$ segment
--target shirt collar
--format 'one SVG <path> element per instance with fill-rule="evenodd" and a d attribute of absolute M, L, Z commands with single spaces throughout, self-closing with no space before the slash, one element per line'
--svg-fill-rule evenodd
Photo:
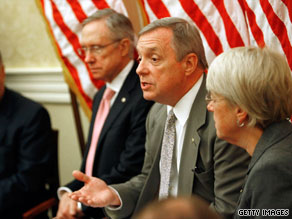
<path fill-rule="evenodd" d="M 106 86 L 111 89 L 117 93 L 119 92 L 125 80 L 132 68 L 134 64 L 134 60 L 131 60 L 115 78 L 109 83 L 107 81 Z"/>
<path fill-rule="evenodd" d="M 174 107 L 172 107 L 168 105 L 167 108 L 167 114 L 172 109 L 177 119 L 181 125 L 184 125 L 186 122 L 189 116 L 191 109 L 193 103 L 198 93 L 198 92 L 203 80 L 203 75 L 202 75 L 192 88 L 180 99 Z"/>

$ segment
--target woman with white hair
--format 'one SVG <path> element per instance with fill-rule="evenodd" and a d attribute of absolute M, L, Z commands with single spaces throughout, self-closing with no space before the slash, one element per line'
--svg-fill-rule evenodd
<path fill-rule="evenodd" d="M 209 69 L 207 77 L 207 88 L 209 93 L 206 99 L 208 103 L 207 108 L 214 113 L 215 126 L 218 137 L 245 149 L 252 157 L 248 170 L 247 176 L 240 195 L 238 208 L 235 214 L 235 219 L 245 215 L 254 216 L 258 218 L 266 216 L 287 216 L 292 214 L 292 127 L 290 120 L 292 113 L 292 79 L 291 72 L 285 58 L 281 55 L 266 48 L 240 47 L 232 49 L 219 55 L 212 63 Z"/>

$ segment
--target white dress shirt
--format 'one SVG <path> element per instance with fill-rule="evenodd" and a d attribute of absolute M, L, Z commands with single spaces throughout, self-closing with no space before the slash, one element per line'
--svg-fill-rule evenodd
<path fill-rule="evenodd" d="M 114 91 L 115 91 L 115 93 L 111 100 L 111 106 L 112 106 L 120 91 L 123 85 L 125 80 L 130 72 L 134 64 L 134 60 L 131 60 L 123 69 L 110 83 L 108 81 L 106 84 L 107 87 Z"/>
<path fill-rule="evenodd" d="M 177 196 L 178 186 L 178 179 L 180 163 L 181 159 L 181 155 L 186 129 L 187 123 L 193 103 L 198 93 L 198 92 L 203 80 L 203 74 L 196 83 L 179 101 L 174 107 L 168 106 L 167 107 L 167 114 L 173 107 L 173 111 L 177 119 L 175 123 L 176 129 L 176 144 L 177 164 L 177 168 L 178 174 L 174 179 L 173 177 L 170 183 L 170 188 L 171 186 L 170 193 L 171 195 L 176 197 Z M 119 194 L 115 189 L 111 187 L 114 192 L 116 193 L 120 200 L 121 204 L 119 207 L 111 207 L 109 206 L 105 207 L 111 210 L 119 210 L 122 208 L 123 204 L 122 200 Z"/>
<path fill-rule="evenodd" d="M 203 75 L 202 75 L 197 82 L 179 101 L 174 107 L 168 106 L 167 107 L 167 114 L 172 109 L 177 119 L 175 123 L 176 133 L 176 145 L 175 150 L 176 148 L 177 167 L 177 171 L 178 175 L 173 178 L 172 179 L 170 183 L 170 195 L 175 197 L 177 196 L 178 186 L 178 180 L 179 170 L 181 158 L 182 149 L 185 135 L 187 123 L 193 103 L 196 97 L 203 80 Z"/>

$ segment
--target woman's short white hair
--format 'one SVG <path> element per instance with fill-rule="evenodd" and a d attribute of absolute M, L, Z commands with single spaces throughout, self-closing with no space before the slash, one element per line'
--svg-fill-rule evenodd
<path fill-rule="evenodd" d="M 249 120 L 248 125 L 253 126 L 258 125 L 264 128 L 268 125 L 274 122 L 284 120 L 291 117 L 292 113 L 292 77 L 290 69 L 284 56 L 267 48 L 245 47 L 237 47 L 229 50 L 216 57 L 210 66 L 207 76 L 207 88 L 209 91 L 223 96 L 230 104 L 237 105 L 243 109 L 248 113 Z"/>

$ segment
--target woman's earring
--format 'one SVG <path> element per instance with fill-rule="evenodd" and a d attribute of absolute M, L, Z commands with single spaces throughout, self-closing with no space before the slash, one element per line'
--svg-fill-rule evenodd
<path fill-rule="evenodd" d="M 240 124 L 238 119 L 237 122 L 236 122 L 238 127 L 240 127 L 240 128 L 244 126 L 245 125 L 244 122 Z"/>

